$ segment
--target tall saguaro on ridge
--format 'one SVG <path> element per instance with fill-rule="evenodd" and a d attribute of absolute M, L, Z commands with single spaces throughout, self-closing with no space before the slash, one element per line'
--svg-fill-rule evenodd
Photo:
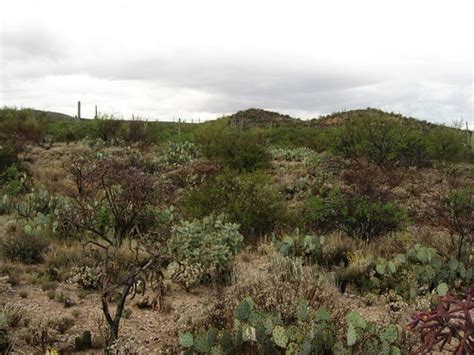
<path fill-rule="evenodd" d="M 78 101 L 78 113 L 77 115 L 78 119 L 81 119 L 81 103 L 82 102 Z"/>

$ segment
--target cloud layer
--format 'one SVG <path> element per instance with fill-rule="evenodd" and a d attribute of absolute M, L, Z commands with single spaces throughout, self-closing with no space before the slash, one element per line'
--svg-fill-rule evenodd
<path fill-rule="evenodd" d="M 207 119 L 250 107 L 261 107 L 306 118 L 341 110 L 372 106 L 432 121 L 449 123 L 454 119 L 473 121 L 472 43 L 469 1 L 461 1 L 454 6 L 430 1 L 384 3 L 373 1 L 350 2 L 335 1 L 323 6 L 308 1 L 280 2 L 223 2 L 203 0 L 199 2 L 103 1 L 54 1 L 42 2 L 18 0 L 0 5 L 1 19 L 0 56 L 1 60 L 0 104 L 40 108 L 74 114 L 76 100 L 82 100 L 84 113 L 91 116 L 95 105 L 105 112 L 123 114 L 126 118 L 133 113 L 154 119 L 191 118 Z"/>

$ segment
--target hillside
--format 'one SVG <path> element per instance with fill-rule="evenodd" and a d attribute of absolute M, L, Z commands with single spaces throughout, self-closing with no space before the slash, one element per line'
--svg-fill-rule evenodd
<path fill-rule="evenodd" d="M 7 118 L 10 116 L 14 115 L 18 117 L 26 119 L 29 118 L 35 118 L 43 120 L 56 121 L 67 121 L 76 120 L 76 118 L 72 116 L 63 113 L 57 112 L 40 110 L 36 109 L 26 108 L 22 109 L 10 108 L 2 108 L 0 111 L 0 120 Z"/>
<path fill-rule="evenodd" d="M 391 112 L 385 112 L 385 111 L 373 108 L 367 108 L 365 109 L 357 109 L 332 113 L 310 120 L 310 126 L 320 127 L 335 126 L 344 124 L 352 120 L 365 119 L 369 117 L 378 119 L 395 121 L 410 125 L 420 125 L 426 127 L 432 127 L 436 125 L 426 121 L 415 119 L 417 118 L 403 116 L 403 115 Z"/>
<path fill-rule="evenodd" d="M 232 127 L 241 127 L 245 129 L 257 128 L 257 127 L 261 128 L 290 127 L 305 125 L 305 121 L 286 115 L 276 112 L 253 108 L 249 108 L 249 109 L 241 111 L 227 117 L 229 121 L 229 125 Z"/>
<path fill-rule="evenodd" d="M 107 120 L 37 119 L 48 114 L 31 110 L 0 110 L 0 139 L 0 353 L 45 353 L 48 349 L 59 353 L 216 354 L 413 354 L 419 349 L 433 354 L 418 330 L 425 313 L 438 311 L 437 303 L 459 302 L 474 295 L 474 261 L 474 155 L 464 132 L 372 109 L 350 111 L 322 117 L 316 125 L 273 112 L 251 108 L 209 123 L 193 124 Z M 457 330 L 443 349 L 452 353 L 462 341 L 462 322 L 471 326 L 465 312 L 439 318 Z M 464 353 L 471 354 L 473 348 L 466 344 Z"/>

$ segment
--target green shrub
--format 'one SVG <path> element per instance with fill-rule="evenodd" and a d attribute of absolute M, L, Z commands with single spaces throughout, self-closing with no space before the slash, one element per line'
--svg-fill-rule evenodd
<path fill-rule="evenodd" d="M 330 189 L 332 190 L 323 191 L 320 196 L 313 196 L 309 197 L 305 204 L 304 211 L 308 225 L 311 229 L 315 229 L 325 234 L 334 230 L 338 227 L 341 214 L 341 209 L 344 208 L 344 199 L 342 193 L 337 189 Z"/>
<path fill-rule="evenodd" d="M 238 230 L 239 225 L 231 223 L 225 223 L 223 214 L 214 219 L 210 217 L 206 217 L 201 220 L 195 220 L 192 222 L 183 221 L 175 227 L 172 236 L 169 241 L 168 245 L 171 256 L 175 263 L 172 267 L 173 271 L 173 277 L 181 282 L 187 289 L 194 284 L 205 280 L 205 276 L 215 280 L 224 273 L 228 272 L 234 256 L 240 249 L 242 244 L 243 238 Z"/>
<path fill-rule="evenodd" d="M 231 222 L 239 223 L 241 232 L 247 237 L 258 236 L 271 232 L 277 227 L 283 225 L 285 218 L 284 213 L 285 209 L 283 198 L 269 181 L 269 177 L 262 173 L 251 173 L 237 176 L 229 171 L 214 177 L 206 182 L 197 190 L 191 192 L 185 199 L 184 206 L 186 210 L 192 217 L 199 218 L 213 214 L 225 213 Z"/>
<path fill-rule="evenodd" d="M 145 145 L 152 142 L 152 138 L 150 134 L 148 122 L 143 121 L 139 120 L 135 120 L 131 121 L 125 122 L 121 125 L 121 129 L 118 134 L 125 142 L 130 143 L 137 143 L 141 145 Z"/>
<path fill-rule="evenodd" d="M 410 124 L 390 117 L 385 117 L 383 113 L 374 112 L 365 116 L 349 120 L 335 133 L 335 141 L 333 145 L 333 149 L 336 153 L 357 161 L 366 160 L 383 168 L 390 168 L 394 166 L 423 166 L 427 164 L 428 158 L 426 143 L 426 137 L 421 128 L 414 124 Z"/>
<path fill-rule="evenodd" d="M 338 189 L 333 189 L 325 192 L 322 196 L 314 196 L 309 198 L 306 204 L 305 209 L 307 216 L 307 221 L 309 226 L 323 232 L 328 232 L 332 230 L 341 229 L 348 235 L 363 239 L 370 240 L 385 233 L 399 229 L 408 219 L 404 210 L 391 202 L 385 203 L 360 195 L 343 195 Z"/>
<path fill-rule="evenodd" d="M 432 128 L 428 131 L 427 138 L 427 147 L 428 153 L 431 159 L 443 161 L 459 161 L 467 159 L 469 156 L 469 149 L 466 143 L 467 140 L 465 131 L 439 125 Z"/>
<path fill-rule="evenodd" d="M 392 203 L 385 203 L 374 201 L 362 196 L 356 196 L 347 200 L 347 207 L 342 210 L 342 229 L 349 235 L 369 240 L 375 237 L 391 231 L 397 230 L 405 223 L 407 218 L 404 210 Z"/>
<path fill-rule="evenodd" d="M 12 164 L 5 170 L 3 174 L 0 174 L 0 185 L 3 184 L 4 186 L 4 192 L 9 195 L 17 195 L 26 192 L 29 184 L 29 180 L 24 172 L 20 171 L 16 165 L 17 164 Z"/>
<path fill-rule="evenodd" d="M 3 180 L 3 176 L 9 167 L 14 164 L 17 160 L 17 157 L 16 152 L 14 148 L 9 146 L 1 147 L 0 145 L 0 179 L 1 177 Z"/>
<path fill-rule="evenodd" d="M 26 145 L 31 144 L 40 144 L 44 141 L 47 124 L 47 122 L 43 114 L 38 114 L 31 110 L 27 109 L 18 110 L 16 109 L 2 109 L 0 112 L 0 145 L 9 147 L 17 153 L 25 149 Z"/>
<path fill-rule="evenodd" d="M 465 244 L 469 248 L 474 246 L 474 188 L 461 188 L 450 191 L 443 199 L 444 211 L 447 218 L 447 225 L 451 233 L 459 235 L 458 250 L 458 258 L 461 259 L 463 255 L 463 251 Z"/>
<path fill-rule="evenodd" d="M 246 133 L 233 132 L 225 129 L 223 125 L 214 125 L 208 132 L 202 131 L 196 133 L 196 141 L 200 144 L 202 152 L 207 158 L 215 160 L 225 167 L 243 172 L 251 172 L 260 169 L 264 169 L 270 166 L 270 155 L 263 143 L 263 137 Z"/>
<path fill-rule="evenodd" d="M 4 238 L 0 243 L 0 250 L 3 256 L 9 259 L 23 262 L 29 264 L 40 263 L 43 259 L 43 255 L 49 244 L 47 240 L 41 237 L 18 230 L 15 234 L 11 234 Z"/>
<path fill-rule="evenodd" d="M 119 131 L 121 126 L 123 122 L 116 119 L 115 117 L 107 115 L 103 115 L 99 117 L 92 120 L 92 134 L 88 137 L 91 138 L 100 139 L 105 142 L 114 142 L 117 140 Z"/>

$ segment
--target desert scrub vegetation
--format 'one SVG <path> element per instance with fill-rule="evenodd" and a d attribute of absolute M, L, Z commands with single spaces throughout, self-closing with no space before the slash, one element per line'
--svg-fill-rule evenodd
<path fill-rule="evenodd" d="M 321 232 L 326 233 L 338 229 L 344 231 L 347 235 L 367 240 L 373 239 L 378 236 L 401 228 L 407 220 L 407 216 L 404 210 L 392 202 L 384 202 L 373 199 L 364 195 L 358 195 L 344 194 L 338 189 L 322 190 L 319 196 L 313 196 L 308 199 L 305 205 L 305 210 L 309 227 Z"/>
<path fill-rule="evenodd" d="M 257 308 L 252 298 L 247 297 L 234 309 L 234 329 L 220 331 L 215 328 L 211 328 L 206 332 L 194 334 L 189 332 L 181 333 L 179 337 L 179 342 L 182 348 L 201 353 L 217 352 L 228 353 L 243 353 L 255 351 L 267 354 L 297 353 L 301 354 L 322 353 L 328 352 L 332 353 L 357 352 L 361 351 L 368 354 L 387 353 L 400 353 L 400 349 L 395 345 L 399 337 L 399 329 L 394 325 L 380 328 L 364 319 L 361 315 L 353 311 L 347 315 L 347 328 L 345 337 L 337 333 L 337 329 L 333 321 L 331 312 L 328 308 L 311 309 L 306 302 L 299 302 L 297 313 L 297 318 L 293 323 L 285 324 L 278 312 L 267 313 Z"/>
<path fill-rule="evenodd" d="M 285 223 L 284 204 L 284 199 L 274 186 L 268 175 L 263 172 L 258 172 L 236 175 L 231 170 L 226 170 L 222 174 L 212 177 L 187 195 L 184 203 L 185 209 L 192 217 L 199 218 L 212 214 L 225 213 L 232 222 L 240 224 L 240 230 L 246 237 L 261 236 L 274 230 Z"/>
<path fill-rule="evenodd" d="M 168 243 L 168 247 L 173 261 L 168 267 L 172 279 L 176 281 L 180 284 L 188 291 L 192 285 L 205 281 L 209 282 L 223 277 L 229 273 L 233 258 L 242 247 L 243 237 L 239 232 L 239 225 L 230 223 L 225 223 L 225 216 L 221 215 L 214 219 L 209 217 L 190 222 L 182 221 L 176 226 Z"/>
<path fill-rule="evenodd" d="M 0 309 L 0 347 L 3 352 L 89 351 L 155 353 L 166 351 L 173 353 L 322 354 L 406 354 L 427 351 L 471 352 L 472 334 L 468 317 L 462 316 L 473 285 L 473 180 L 472 151 L 462 130 L 427 123 L 372 109 L 339 113 L 309 121 L 294 120 L 289 117 L 260 110 L 250 110 L 202 124 L 128 121 L 101 114 L 94 120 L 59 118 L 32 110 L 0 109 L 0 305 L 9 305 Z M 452 328 L 450 321 L 463 319 Z"/>

